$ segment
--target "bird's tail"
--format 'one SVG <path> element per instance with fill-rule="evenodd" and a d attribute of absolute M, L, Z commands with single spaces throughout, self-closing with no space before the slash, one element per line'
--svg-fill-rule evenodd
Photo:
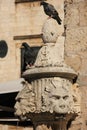
<path fill-rule="evenodd" d="M 57 16 L 55 20 L 56 20 L 59 25 L 61 25 L 62 20 L 61 20 L 59 16 Z"/>

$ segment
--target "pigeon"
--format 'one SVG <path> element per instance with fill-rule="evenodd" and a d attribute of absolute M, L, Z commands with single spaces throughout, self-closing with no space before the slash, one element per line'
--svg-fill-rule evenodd
<path fill-rule="evenodd" d="M 30 67 L 34 65 L 37 55 L 41 47 L 30 47 L 29 44 L 28 45 L 25 41 L 23 44 L 22 42 L 21 51 L 21 70 L 22 72 L 25 71 L 27 66 L 29 66 Z"/>
<path fill-rule="evenodd" d="M 44 11 L 46 14 L 47 15 L 56 20 L 59 25 L 61 25 L 62 20 L 61 20 L 57 11 L 54 7 L 54 6 L 46 2 L 43 1 L 39 4 L 42 5 L 43 5 Z"/>

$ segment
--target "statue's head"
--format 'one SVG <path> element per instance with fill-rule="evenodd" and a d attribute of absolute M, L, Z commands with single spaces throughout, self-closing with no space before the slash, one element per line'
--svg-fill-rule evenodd
<path fill-rule="evenodd" d="M 71 82 L 68 80 L 60 78 L 56 78 L 58 79 L 54 79 L 50 80 L 49 86 L 46 86 L 45 91 L 46 99 L 46 101 L 44 97 L 44 101 L 47 102 L 43 104 L 48 104 L 47 108 L 48 107 L 49 107 L 49 111 L 53 113 L 53 112 L 58 113 L 66 113 L 70 112 L 73 106 L 73 98 L 71 90 Z M 48 98 L 47 96 L 48 94 Z"/>
<path fill-rule="evenodd" d="M 57 87 L 52 91 L 50 99 L 51 108 L 53 109 L 53 112 L 60 113 L 65 113 L 69 112 L 71 108 L 70 108 L 73 102 L 72 96 L 70 95 L 69 91 L 65 90 L 67 89 L 62 88 L 62 86 L 59 88 Z"/>

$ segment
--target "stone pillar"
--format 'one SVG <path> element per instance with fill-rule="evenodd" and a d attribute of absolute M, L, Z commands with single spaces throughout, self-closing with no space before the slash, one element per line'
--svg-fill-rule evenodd
<path fill-rule="evenodd" d="M 43 39 L 46 43 L 45 44 L 40 50 L 37 57 L 34 67 L 32 67 L 24 72 L 22 76 L 24 77 L 26 81 L 24 82 L 23 83 L 24 87 L 19 93 L 16 98 L 16 102 L 15 107 L 16 111 L 15 114 L 20 117 L 20 119 L 24 120 L 31 119 L 34 125 L 35 130 L 39 130 L 44 129 L 43 124 L 46 129 L 53 130 L 67 130 L 67 126 L 69 121 L 74 119 L 76 116 L 80 111 L 80 98 L 79 87 L 77 84 L 73 84 L 73 81 L 77 74 L 74 70 L 64 63 L 64 39 L 63 37 L 61 42 L 59 42 L 60 37 L 61 38 L 60 34 L 56 31 L 54 31 L 54 28 L 57 28 L 55 22 L 57 21 L 49 20 L 51 21 L 46 21 L 42 30 L 43 35 Z M 52 28 L 48 29 L 50 24 L 51 24 Z"/>

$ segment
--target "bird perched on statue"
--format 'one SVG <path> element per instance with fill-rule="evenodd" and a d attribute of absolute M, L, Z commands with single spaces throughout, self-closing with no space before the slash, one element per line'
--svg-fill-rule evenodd
<path fill-rule="evenodd" d="M 62 20 L 61 20 L 57 11 L 54 7 L 54 6 L 46 2 L 43 1 L 39 4 L 42 5 L 43 5 L 44 11 L 46 14 L 47 15 L 56 20 L 59 25 L 61 25 Z"/>
<path fill-rule="evenodd" d="M 21 71 L 25 71 L 27 66 L 31 67 L 32 66 L 34 65 L 37 55 L 41 47 L 30 47 L 25 41 L 23 44 L 22 42 L 21 51 Z"/>

